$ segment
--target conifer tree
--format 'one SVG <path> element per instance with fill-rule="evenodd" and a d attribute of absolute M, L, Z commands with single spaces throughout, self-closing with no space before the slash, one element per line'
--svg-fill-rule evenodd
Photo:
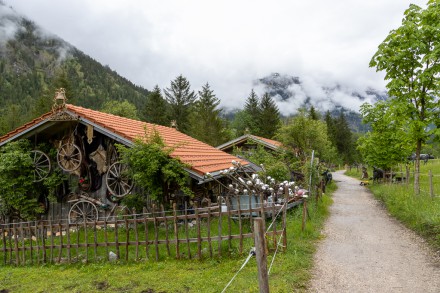
<path fill-rule="evenodd" d="M 327 126 L 327 131 L 329 139 L 335 147 L 336 143 L 336 127 L 335 122 L 329 111 L 327 111 L 324 118 L 325 122 Z"/>
<path fill-rule="evenodd" d="M 171 81 L 170 87 L 164 90 L 166 100 L 170 105 L 170 119 L 176 121 L 178 129 L 183 132 L 187 133 L 189 126 L 189 118 L 190 110 L 197 98 L 196 94 L 190 88 L 190 83 L 186 78 L 181 75 L 179 75 L 175 80 Z"/>
<path fill-rule="evenodd" d="M 320 120 L 320 116 L 318 112 L 317 113 L 315 109 L 312 105 L 309 112 L 309 118 L 313 120 Z"/>
<path fill-rule="evenodd" d="M 144 119 L 148 122 L 161 125 L 168 126 L 170 125 L 170 121 L 168 113 L 168 106 L 166 101 L 163 97 L 160 89 L 158 85 L 156 85 L 152 92 L 148 95 L 145 107 L 143 113 Z"/>
<path fill-rule="evenodd" d="M 226 121 L 221 118 L 222 113 L 222 109 L 219 108 L 220 100 L 215 95 L 209 84 L 207 82 L 198 93 L 199 98 L 195 103 L 190 118 L 190 122 L 189 135 L 197 139 L 207 143 L 213 146 L 216 146 L 228 140 L 228 137 L 225 125 Z"/>
<path fill-rule="evenodd" d="M 244 115 L 245 117 L 245 129 L 246 129 L 252 134 L 259 134 L 260 130 L 260 124 L 259 126 L 261 110 L 260 112 L 259 98 L 253 89 L 252 89 L 250 94 L 247 99 L 245 103 L 244 111 L 246 115 Z"/>
<path fill-rule="evenodd" d="M 353 159 L 353 153 L 354 147 L 352 138 L 352 134 L 347 121 L 343 112 L 341 112 L 339 117 L 335 120 L 335 136 L 336 142 L 335 146 L 336 146 L 338 152 L 343 159 L 344 163 L 351 163 Z"/>
<path fill-rule="evenodd" d="M 266 138 L 272 138 L 276 132 L 279 128 L 281 123 L 280 117 L 280 113 L 278 107 L 275 103 L 271 96 L 266 92 L 262 97 L 259 106 L 259 119 L 258 117 L 260 127 L 258 133 L 254 133 Z"/>

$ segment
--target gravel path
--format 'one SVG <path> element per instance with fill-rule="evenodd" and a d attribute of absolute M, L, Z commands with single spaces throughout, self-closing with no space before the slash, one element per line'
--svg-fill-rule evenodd
<path fill-rule="evenodd" d="M 323 233 L 324 238 L 319 245 L 315 258 L 315 266 L 311 288 L 310 292 L 403 292 L 420 293 L 431 292 L 440 293 L 440 262 L 431 249 L 417 235 L 389 216 L 386 211 L 365 187 L 359 185 L 359 181 L 343 175 L 343 171 L 333 172 L 333 178 L 339 187 L 333 196 L 334 202 L 330 209 L 330 216 L 325 225 Z"/>

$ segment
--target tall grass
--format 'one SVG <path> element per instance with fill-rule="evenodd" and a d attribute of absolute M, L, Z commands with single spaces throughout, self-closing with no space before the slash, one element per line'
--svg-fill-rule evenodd
<path fill-rule="evenodd" d="M 237 243 L 221 257 L 177 260 L 173 257 L 163 257 L 160 261 L 118 262 L 112 263 L 106 262 L 87 264 L 80 262 L 71 265 L 61 264 L 48 264 L 41 266 L 28 266 L 24 267 L 0 266 L 0 290 L 7 290 L 11 292 L 163 292 L 221 292 L 242 265 L 253 245 L 251 241 L 246 241 L 243 255 L 237 253 Z M 329 195 L 336 188 L 333 182 L 327 190 L 328 195 L 323 196 L 317 204 L 312 198 L 308 204 L 309 215 L 304 231 L 302 231 L 302 205 L 290 210 L 287 216 L 287 252 L 280 247 L 275 255 L 275 247 L 271 247 L 268 257 L 268 267 L 273 262 L 269 277 L 269 284 L 271 292 L 306 292 L 311 276 L 311 271 L 315 249 L 324 221 L 328 215 L 328 208 L 332 201 Z M 225 292 L 259 292 L 256 261 L 252 257 L 247 264 L 230 285 Z"/>
<path fill-rule="evenodd" d="M 390 214 L 394 216 L 408 227 L 422 236 L 437 249 L 440 249 L 440 160 L 431 160 L 426 164 L 421 163 L 420 178 L 420 194 L 414 192 L 413 180 L 414 180 L 413 166 L 410 167 L 410 180 L 409 184 L 403 183 L 392 183 L 370 184 L 369 187 L 373 194 L 385 204 Z M 360 178 L 361 174 L 358 170 L 354 169 L 346 173 L 347 175 Z M 431 170 L 432 176 L 428 175 Z"/>

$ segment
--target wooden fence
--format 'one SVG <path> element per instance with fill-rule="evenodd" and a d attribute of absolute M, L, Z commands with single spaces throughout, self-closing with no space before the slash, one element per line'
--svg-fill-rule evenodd
<path fill-rule="evenodd" d="M 64 263 L 108 261 L 140 261 L 159 260 L 166 257 L 185 258 L 198 258 L 218 256 L 235 251 L 242 254 L 245 244 L 252 244 L 253 235 L 252 218 L 259 217 L 272 220 L 265 230 L 268 241 L 268 249 L 276 246 L 277 236 L 282 235 L 284 250 L 287 246 L 286 235 L 286 216 L 288 204 L 275 204 L 270 205 L 257 203 L 251 206 L 240 204 L 240 198 L 233 208 L 228 198 L 225 205 L 219 205 L 202 208 L 177 210 L 175 205 L 171 211 L 166 211 L 162 208 L 150 213 L 135 214 L 121 218 L 115 218 L 110 221 L 105 220 L 72 224 L 65 220 L 54 222 L 50 220 L 4 224 L 0 225 L 0 263 L 4 265 L 21 265 L 51 263 Z M 288 203 L 293 206 L 301 202 L 300 200 Z"/>
<path fill-rule="evenodd" d="M 428 195 L 432 198 L 436 198 L 440 197 L 440 174 L 435 174 L 429 169 L 427 173 L 419 172 L 419 181 L 420 179 L 419 189 L 417 193 Z M 384 172 L 384 176 L 381 180 L 381 182 L 393 184 L 396 183 L 402 183 L 409 187 L 411 182 L 413 181 L 416 174 L 413 170 L 412 172 L 407 164 L 404 169 L 401 165 L 399 170 L 393 170 L 389 172 Z M 346 169 L 351 170 L 352 168 L 356 168 L 357 172 L 361 172 L 361 166 L 350 167 L 351 166 Z M 428 164 L 435 160 L 431 160 L 426 164 Z M 375 183 L 372 180 L 371 183 Z"/>

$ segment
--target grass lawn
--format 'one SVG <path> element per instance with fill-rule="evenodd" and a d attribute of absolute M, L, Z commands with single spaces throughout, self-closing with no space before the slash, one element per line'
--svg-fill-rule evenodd
<path fill-rule="evenodd" d="M 158 262 L 152 260 L 127 263 L 120 262 L 112 263 L 107 262 L 86 264 L 78 263 L 70 265 L 58 264 L 18 267 L 0 265 L 0 292 L 155 292 L 221 292 L 244 263 L 252 246 L 252 241 L 246 243 L 245 254 L 239 255 L 236 241 L 227 255 L 199 260 L 177 260 L 172 257 L 164 257 Z M 270 266 L 275 254 L 275 250 L 270 251 L 267 262 L 270 268 L 269 283 L 271 292 L 306 292 L 313 263 L 313 256 L 323 223 L 328 215 L 328 208 L 332 201 L 330 195 L 336 188 L 333 182 L 327 189 L 328 195 L 323 196 L 317 205 L 313 199 L 308 205 L 309 217 L 304 231 L 302 231 L 302 206 L 289 211 L 287 219 L 287 249 L 285 253 L 278 251 L 272 266 Z M 239 273 L 225 292 L 259 292 L 256 261 L 253 256 L 244 268 Z"/>
<path fill-rule="evenodd" d="M 391 215 L 395 217 L 411 229 L 415 231 L 423 237 L 436 249 L 440 250 L 440 160 L 431 160 L 426 164 L 421 163 L 420 178 L 420 195 L 414 194 L 413 178 L 413 167 L 411 171 L 410 183 L 390 183 L 372 184 L 368 185 L 373 194 L 384 203 Z M 353 177 L 360 178 L 361 174 L 355 168 L 345 174 Z M 428 172 L 432 173 L 431 180 Z"/>

